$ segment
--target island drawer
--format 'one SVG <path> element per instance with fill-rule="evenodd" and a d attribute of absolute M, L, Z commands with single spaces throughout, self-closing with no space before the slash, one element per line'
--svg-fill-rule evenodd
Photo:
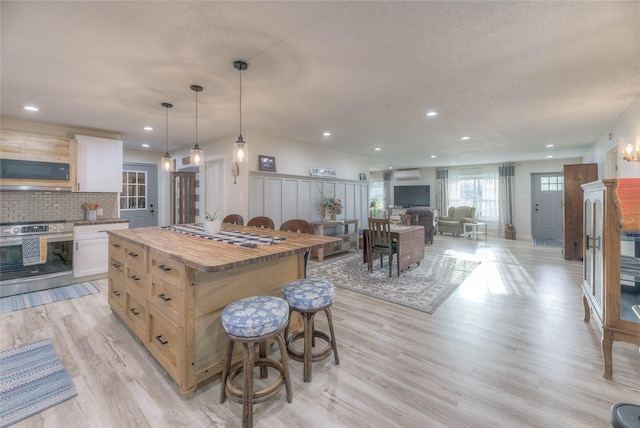
<path fill-rule="evenodd" d="M 109 257 L 117 259 L 122 262 L 123 262 L 125 258 L 124 247 L 124 240 L 111 236 L 109 242 Z"/>
<path fill-rule="evenodd" d="M 124 288 L 125 286 L 124 275 L 121 276 L 110 273 L 108 279 L 108 300 L 111 307 L 116 313 L 122 317 L 124 317 L 125 298 L 125 294 Z"/>
<path fill-rule="evenodd" d="M 146 273 L 148 271 L 147 262 L 147 251 L 143 247 L 127 242 L 125 242 L 123 246 L 123 251 L 127 267 L 136 267 L 137 271 Z"/>
<path fill-rule="evenodd" d="M 124 316 L 126 322 L 138 337 L 140 340 L 144 341 L 146 328 L 147 308 L 145 301 L 134 294 L 126 293 L 126 303 L 127 301 L 126 309 Z"/>
<path fill-rule="evenodd" d="M 180 290 L 183 290 L 183 279 L 184 267 L 180 262 L 151 252 L 150 256 L 150 273 L 152 277 L 161 279 L 166 285 L 174 287 Z"/>
<path fill-rule="evenodd" d="M 183 339 L 182 328 L 177 325 L 163 315 L 156 309 L 152 306 L 149 306 L 149 320 L 150 324 L 149 328 L 150 334 L 146 345 L 152 354 L 174 380 L 180 385 L 182 381 L 178 367 L 182 366 L 181 356 L 180 352 L 183 348 Z"/>
<path fill-rule="evenodd" d="M 154 275 L 151 275 L 150 294 L 149 302 L 162 314 L 175 323 L 179 325 L 183 325 L 182 318 L 184 315 L 184 299 L 182 290 Z"/>
<path fill-rule="evenodd" d="M 119 258 L 111 256 L 109 258 L 109 274 L 119 275 L 120 276 L 124 279 L 125 273 L 125 267 L 124 265 L 123 258 Z"/>
<path fill-rule="evenodd" d="M 137 266 L 130 267 L 128 263 L 125 270 L 127 291 L 129 292 L 133 292 L 144 298 L 148 295 L 149 287 L 148 275 L 146 272 L 139 270 L 141 269 Z"/>

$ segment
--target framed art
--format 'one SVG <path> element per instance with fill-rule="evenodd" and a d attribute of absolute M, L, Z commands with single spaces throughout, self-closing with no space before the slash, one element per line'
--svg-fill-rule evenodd
<path fill-rule="evenodd" d="M 272 172 L 276 172 L 276 164 L 275 157 L 262 155 L 258 156 L 259 167 L 259 171 Z"/>
<path fill-rule="evenodd" d="M 360 173 L 359 176 L 359 180 L 361 181 L 365 181 L 367 180 L 366 173 Z"/>

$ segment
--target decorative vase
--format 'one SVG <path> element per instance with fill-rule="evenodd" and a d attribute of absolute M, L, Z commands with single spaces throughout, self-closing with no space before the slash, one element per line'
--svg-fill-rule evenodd
<path fill-rule="evenodd" d="M 330 217 L 331 221 L 336 221 L 336 214 L 335 212 L 331 212 Z"/>
<path fill-rule="evenodd" d="M 325 220 L 326 216 L 326 208 L 324 207 L 322 207 L 321 212 L 321 216 L 322 220 Z"/>
<path fill-rule="evenodd" d="M 220 232 L 221 226 L 221 220 L 217 220 L 209 221 L 205 220 L 204 222 L 204 226 L 205 232 L 206 233 L 210 235 L 218 234 Z"/>

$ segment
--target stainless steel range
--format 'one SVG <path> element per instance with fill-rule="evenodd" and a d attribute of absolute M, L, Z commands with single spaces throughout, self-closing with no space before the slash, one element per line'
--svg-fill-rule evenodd
<path fill-rule="evenodd" d="M 0 297 L 8 296 L 47 289 L 67 285 L 73 283 L 73 234 L 74 224 L 64 221 L 9 223 L 0 224 Z M 35 241 L 39 246 L 36 250 L 36 261 L 32 260 L 33 255 L 23 251 L 23 243 L 32 248 Z"/>

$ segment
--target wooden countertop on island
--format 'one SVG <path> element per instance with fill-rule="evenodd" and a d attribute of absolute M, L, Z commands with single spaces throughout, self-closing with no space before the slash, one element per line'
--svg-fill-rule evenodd
<path fill-rule="evenodd" d="M 339 238 L 244 226 L 226 224 L 222 224 L 222 228 L 259 234 L 286 238 L 286 242 L 270 245 L 262 245 L 255 248 L 249 248 L 222 242 L 213 241 L 199 237 L 184 234 L 158 227 L 149 227 L 110 231 L 108 233 L 130 242 L 140 245 L 148 250 L 152 248 L 168 257 L 178 261 L 189 267 L 202 272 L 219 272 L 318 249 L 340 245 L 342 241 Z"/>

